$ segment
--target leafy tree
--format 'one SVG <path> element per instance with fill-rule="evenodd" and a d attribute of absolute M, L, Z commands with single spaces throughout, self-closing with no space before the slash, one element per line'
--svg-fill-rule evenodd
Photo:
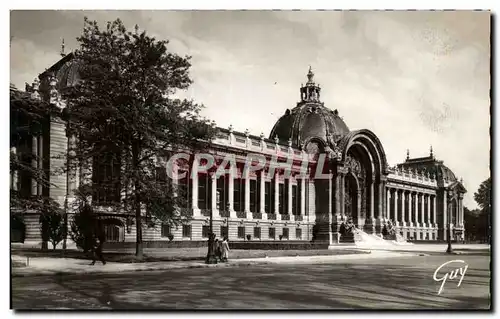
<path fill-rule="evenodd" d="M 478 205 L 481 209 L 482 212 L 489 215 L 489 211 L 491 208 L 491 177 L 481 183 L 477 192 L 474 193 L 474 198 Z"/>
<path fill-rule="evenodd" d="M 482 237 L 488 241 L 490 240 L 491 232 L 491 177 L 484 181 L 483 181 L 479 187 L 478 191 L 474 193 L 474 198 L 480 208 L 480 213 L 478 217 L 478 233 L 482 234 Z"/>
<path fill-rule="evenodd" d="M 215 134 L 214 124 L 200 116 L 202 106 L 191 101 L 175 99 L 174 94 L 177 90 L 186 89 L 192 82 L 189 76 L 190 57 L 182 57 L 167 50 L 168 41 L 157 40 L 136 28 L 133 32 L 128 32 L 120 20 L 108 22 L 105 29 L 101 30 L 96 22 L 85 19 L 83 33 L 78 39 L 80 46 L 74 53 L 75 62 L 79 64 L 79 81 L 66 93 L 69 109 L 70 131 L 77 136 L 72 163 L 79 163 L 85 173 L 84 185 L 93 178 L 87 166 L 93 165 L 94 174 L 99 165 L 114 163 L 109 170 L 120 173 L 109 174 L 97 182 L 91 183 L 86 189 L 92 196 L 98 193 L 117 194 L 112 200 L 117 210 L 135 214 L 137 231 L 136 246 L 136 257 L 142 258 L 142 233 L 143 221 L 146 217 L 170 224 L 178 224 L 189 218 L 182 189 L 174 193 L 167 182 L 158 176 L 158 167 L 162 166 L 156 161 L 186 148 L 193 150 L 206 149 L 208 143 Z"/>
<path fill-rule="evenodd" d="M 55 112 L 55 108 L 49 105 L 31 97 L 29 93 L 18 90 L 15 86 L 11 85 L 10 90 L 10 145 L 11 149 L 10 154 L 10 172 L 11 176 L 16 172 L 19 178 L 22 173 L 28 176 L 44 187 L 49 186 L 49 181 L 43 169 L 39 169 L 32 166 L 32 161 L 39 161 L 38 157 L 30 152 L 21 153 L 17 151 L 13 152 L 13 147 L 17 147 L 20 141 L 31 137 L 40 133 L 49 115 Z M 44 209 L 51 210 L 55 207 L 44 207 L 44 205 L 53 206 L 53 201 L 43 201 L 41 196 L 31 195 L 31 192 L 27 193 L 21 193 L 19 189 L 10 189 L 10 207 L 11 215 L 19 214 L 29 210 L 41 211 Z"/>
<path fill-rule="evenodd" d="M 465 233 L 468 239 L 473 241 L 482 239 L 482 236 L 479 230 L 480 230 L 481 225 L 480 224 L 480 217 L 479 219 L 480 211 L 477 209 L 471 210 L 466 207 L 464 207 L 464 219 Z"/>
<path fill-rule="evenodd" d="M 50 206 L 48 202 L 52 201 L 51 199 L 45 197 L 44 202 L 47 202 L 44 206 L 44 209 L 40 215 L 39 222 L 40 220 L 40 224 L 42 239 L 43 243 L 51 242 L 55 251 L 57 244 L 61 242 L 65 236 L 66 232 L 66 226 L 62 212 L 57 203 L 53 202 Z M 43 249 L 45 249 L 47 245 L 43 245 Z"/>

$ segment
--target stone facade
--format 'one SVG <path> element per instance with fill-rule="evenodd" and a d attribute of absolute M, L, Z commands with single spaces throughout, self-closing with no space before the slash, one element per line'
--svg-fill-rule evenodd
<path fill-rule="evenodd" d="M 386 222 L 391 219 L 399 234 L 407 239 L 424 240 L 445 240 L 448 227 L 448 216 L 453 216 L 452 228 L 459 231 L 457 239 L 464 239 L 462 194 L 466 191 L 455 175 L 431 154 L 424 158 L 411 159 L 389 168 L 382 144 L 374 133 L 368 130 L 350 131 L 336 110 L 328 109 L 320 99 L 321 88 L 314 81 L 314 75 L 310 69 L 307 84 L 300 89 L 301 101 L 291 110 L 287 110 L 272 130 L 269 138 L 221 128 L 212 144 L 218 161 L 230 155 L 235 157 L 235 171 L 218 178 L 203 172 L 197 174 L 198 165 L 193 165 L 189 172 L 195 172 L 188 192 L 193 219 L 189 224 L 170 229 L 159 224 L 143 230 L 143 241 L 168 241 L 170 233 L 175 241 L 207 241 L 209 216 L 213 216 L 213 230 L 217 237 L 227 235 L 231 241 L 246 241 L 249 234 L 252 241 L 317 241 L 333 245 L 337 243 L 340 225 L 350 219 L 358 228 L 370 233 L 380 234 Z M 68 151 L 68 141 L 64 121 L 53 118 L 42 135 L 33 138 L 33 151 L 43 155 L 52 185 L 44 191 L 34 184 L 32 190 L 54 198 L 63 205 L 66 199 L 71 200 L 71 190 L 78 186 L 79 181 L 77 177 L 68 181 L 66 174 L 54 174 L 64 164 L 53 156 Z M 58 98 L 58 91 L 71 84 L 77 71 L 69 54 L 40 76 L 40 89 L 37 82 L 26 88 L 38 97 L 47 100 L 63 109 L 65 104 Z M 102 206 L 103 213 L 116 222 L 107 229 L 108 241 L 135 242 L 134 216 L 126 217 Z M 34 211 L 24 220 L 27 225 L 26 242 L 40 242 L 38 219 Z M 269 164 L 257 171 L 244 172 L 243 167 L 249 153 L 264 156 Z M 283 163 L 288 163 L 292 177 L 286 179 Z M 10 187 L 18 187 L 15 180 Z"/>

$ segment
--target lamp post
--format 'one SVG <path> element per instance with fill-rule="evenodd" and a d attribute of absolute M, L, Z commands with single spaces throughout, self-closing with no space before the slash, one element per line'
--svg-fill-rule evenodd
<path fill-rule="evenodd" d="M 205 262 L 207 264 L 217 264 L 217 260 L 214 249 L 215 235 L 213 231 L 213 209 L 210 209 L 210 217 L 209 226 L 210 230 L 208 244 L 208 250 Z M 211 199 L 214 200 L 216 199 Z"/>
<path fill-rule="evenodd" d="M 446 253 L 451 254 L 453 253 L 453 250 L 451 244 L 451 238 L 452 234 L 451 225 L 451 218 L 453 207 L 453 202 L 456 198 L 456 192 L 454 191 L 452 195 L 448 200 L 448 246 L 446 252 Z"/>

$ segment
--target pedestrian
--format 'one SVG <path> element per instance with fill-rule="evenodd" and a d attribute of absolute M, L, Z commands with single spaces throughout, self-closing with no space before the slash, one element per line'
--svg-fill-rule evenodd
<path fill-rule="evenodd" d="M 215 239 L 215 246 L 214 244 L 215 249 L 214 254 L 215 252 L 216 257 L 220 262 L 222 258 L 221 249 L 221 242 L 219 242 L 219 239 Z"/>
<path fill-rule="evenodd" d="M 228 242 L 228 238 L 226 237 L 224 237 L 221 247 L 222 253 L 222 259 L 220 259 L 224 262 L 227 262 L 228 260 L 229 251 L 230 251 Z"/>
<path fill-rule="evenodd" d="M 97 258 L 101 261 L 104 266 L 106 262 L 103 255 L 103 245 L 105 241 L 105 235 L 100 222 L 96 223 L 98 224 L 96 228 L 96 235 L 94 238 L 92 254 L 92 261 L 91 265 L 95 264 Z"/>

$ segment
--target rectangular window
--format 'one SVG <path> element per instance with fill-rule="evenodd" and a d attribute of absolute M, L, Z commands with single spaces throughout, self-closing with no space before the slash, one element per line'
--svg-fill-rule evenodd
<path fill-rule="evenodd" d="M 297 193 L 297 185 L 292 185 L 292 213 L 293 215 L 297 215 L 298 211 L 297 206 L 298 208 Z"/>
<path fill-rule="evenodd" d="M 191 208 L 192 206 L 191 191 L 192 193 L 192 180 L 190 177 L 190 173 L 186 170 L 179 169 L 178 173 L 182 176 L 182 174 L 186 175 L 184 177 L 179 179 L 178 184 L 178 186 L 179 196 L 183 198 L 181 200 L 185 202 L 180 204 L 187 208 Z"/>
<path fill-rule="evenodd" d="M 304 212 L 301 211 L 302 202 L 301 204 L 302 197 L 301 195 L 302 193 L 302 184 L 301 180 L 298 180 L 297 182 L 296 195 L 296 205 L 297 215 L 304 215 Z"/>
<path fill-rule="evenodd" d="M 221 238 L 227 237 L 228 239 L 228 227 L 226 226 L 221 226 L 220 230 Z"/>
<path fill-rule="evenodd" d="M 274 227 L 270 227 L 269 230 L 269 239 L 275 239 L 275 229 Z"/>
<path fill-rule="evenodd" d="M 191 238 L 191 225 L 183 225 L 182 228 L 182 234 L 184 238 Z"/>
<path fill-rule="evenodd" d="M 279 196 L 279 213 L 281 214 L 285 214 L 285 206 L 284 202 L 285 198 L 284 190 L 285 190 L 284 184 L 279 184 L 278 194 Z"/>
<path fill-rule="evenodd" d="M 167 224 L 162 224 L 161 229 L 161 237 L 168 237 L 171 233 L 171 226 Z"/>
<path fill-rule="evenodd" d="M 256 212 L 256 209 L 258 205 L 257 200 L 257 181 L 255 180 L 250 180 L 250 211 L 252 212 Z"/>
<path fill-rule="evenodd" d="M 221 210 L 225 210 L 227 207 L 228 198 L 227 195 L 227 191 L 228 185 L 226 176 L 219 176 L 217 180 L 217 186 L 216 197 L 217 195 L 216 201 L 217 209 Z"/>
<path fill-rule="evenodd" d="M 254 227 L 254 236 L 253 234 L 254 239 L 260 239 L 261 237 L 261 228 L 259 227 Z"/>
<path fill-rule="evenodd" d="M 94 186 L 94 199 L 98 205 L 104 205 L 119 202 L 121 189 L 120 188 L 120 178 L 121 160 L 119 152 L 104 152 L 93 157 L 92 182 Z"/>
<path fill-rule="evenodd" d="M 296 239 L 301 240 L 302 238 L 302 230 L 301 228 L 297 228 L 296 231 Z"/>
<path fill-rule="evenodd" d="M 211 177 L 207 174 L 203 173 L 199 173 L 198 176 L 198 208 L 201 209 L 211 209 Z"/>
<path fill-rule="evenodd" d="M 210 227 L 206 225 L 203 225 L 202 228 L 202 237 L 204 238 L 208 238 L 209 236 L 210 231 Z"/>
<path fill-rule="evenodd" d="M 267 213 L 271 213 L 271 183 L 266 181 L 265 184 L 265 212 Z"/>
<path fill-rule="evenodd" d="M 238 229 L 238 238 L 244 238 L 245 236 L 245 227 L 239 226 Z"/>
<path fill-rule="evenodd" d="M 283 238 L 284 239 L 289 239 L 289 229 L 287 228 L 283 228 L 283 234 L 282 232 Z"/>
<path fill-rule="evenodd" d="M 244 179 L 236 178 L 234 178 L 234 210 L 237 212 L 243 212 L 244 210 L 244 194 L 245 190 Z"/>

